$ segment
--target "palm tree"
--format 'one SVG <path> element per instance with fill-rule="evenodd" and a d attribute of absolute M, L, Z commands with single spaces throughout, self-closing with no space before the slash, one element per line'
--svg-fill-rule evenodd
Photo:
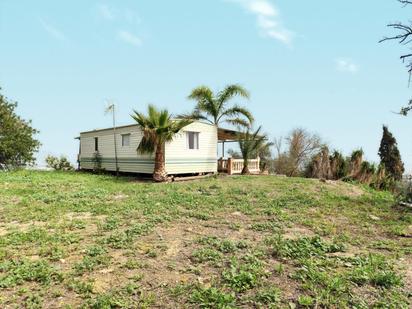
<path fill-rule="evenodd" d="M 240 151 L 242 155 L 244 162 L 242 172 L 242 174 L 251 174 L 248 167 L 249 159 L 253 156 L 258 155 L 261 151 L 269 149 L 274 143 L 267 142 L 267 136 L 264 134 L 260 134 L 262 126 L 260 126 L 255 132 L 251 132 L 248 127 L 244 132 L 238 134 Z"/>
<path fill-rule="evenodd" d="M 140 127 L 143 132 L 143 137 L 137 149 L 138 152 L 142 154 L 155 152 L 155 164 L 154 168 L 153 179 L 158 182 L 162 182 L 167 180 L 167 174 L 165 168 L 165 164 L 164 149 L 165 143 L 171 141 L 176 134 L 183 128 L 193 122 L 191 119 L 172 119 L 172 115 L 166 109 L 162 110 L 158 110 L 155 106 L 149 104 L 147 116 L 134 110 L 132 117 Z"/>
<path fill-rule="evenodd" d="M 209 87 L 201 86 L 194 89 L 192 91 L 188 98 L 195 100 L 197 104 L 192 114 L 186 116 L 187 118 L 204 120 L 217 126 L 221 123 L 225 122 L 233 125 L 245 127 L 250 127 L 254 120 L 252 114 L 246 109 L 238 105 L 228 106 L 229 100 L 236 96 L 238 96 L 249 99 L 249 92 L 241 86 L 236 84 L 226 86 L 222 91 L 215 94 Z"/>

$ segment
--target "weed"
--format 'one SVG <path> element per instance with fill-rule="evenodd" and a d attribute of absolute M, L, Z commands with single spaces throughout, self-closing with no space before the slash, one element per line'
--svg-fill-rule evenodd
<path fill-rule="evenodd" d="M 239 249 L 244 249 L 248 247 L 248 245 L 246 241 L 239 241 L 237 242 L 229 240 L 222 240 L 216 237 L 212 236 L 206 236 L 198 239 L 197 241 L 199 244 L 208 245 L 223 253 L 232 253 L 238 250 Z"/>
<path fill-rule="evenodd" d="M 263 232 L 264 231 L 278 231 L 281 227 L 279 224 L 279 223 L 268 221 L 270 222 L 263 222 L 255 223 L 251 225 L 251 229 L 257 231 Z"/>
<path fill-rule="evenodd" d="M 298 301 L 299 305 L 303 306 L 304 307 L 312 307 L 315 301 L 311 296 L 304 295 L 300 295 L 302 296 L 299 296 Z"/>
<path fill-rule="evenodd" d="M 189 301 L 199 306 L 199 308 L 206 309 L 225 309 L 234 308 L 235 300 L 235 296 L 232 294 L 228 294 L 216 288 L 213 287 L 209 288 L 199 288 L 193 291 Z"/>
<path fill-rule="evenodd" d="M 108 231 L 116 229 L 120 225 L 120 221 L 119 218 L 111 216 L 111 217 L 106 218 L 106 220 L 104 224 L 101 227 L 103 230 Z"/>
<path fill-rule="evenodd" d="M 29 294 L 24 297 L 24 307 L 28 309 L 38 309 L 43 308 L 43 298 L 39 295 L 31 294 Z"/>
<path fill-rule="evenodd" d="M 221 254 L 215 250 L 207 248 L 203 248 L 201 249 L 195 250 L 192 255 L 192 260 L 197 263 L 212 262 L 219 262 L 222 258 Z"/>
<path fill-rule="evenodd" d="M 86 249 L 86 256 L 84 256 L 81 262 L 77 263 L 74 267 L 76 274 L 82 274 L 86 272 L 90 272 L 94 270 L 99 267 L 104 266 L 109 264 L 110 258 L 111 257 L 106 254 L 107 250 L 100 246 L 92 246 Z"/>
<path fill-rule="evenodd" d="M 344 250 L 343 244 L 331 243 L 327 243 L 322 240 L 319 236 L 315 236 L 311 238 L 304 237 L 297 239 L 283 239 L 281 235 L 277 235 L 266 239 L 266 244 L 270 246 L 271 252 L 273 256 L 278 257 L 284 257 L 296 259 L 304 258 L 308 258 L 314 256 L 321 256 L 330 253 L 339 252 Z"/>
<path fill-rule="evenodd" d="M 11 287 L 23 284 L 25 281 L 30 282 L 37 282 L 43 284 L 48 284 L 53 281 L 61 281 L 63 276 L 59 273 L 51 266 L 47 262 L 42 260 L 33 262 L 28 260 L 22 259 L 24 260 L 13 260 L 1 263 L 0 266 L 0 271 L 5 274 L 0 278 L 0 287 L 5 288 Z"/>
<path fill-rule="evenodd" d="M 43 246 L 40 248 L 39 255 L 42 257 L 46 257 L 48 260 L 53 261 L 57 261 L 63 258 L 65 255 L 66 254 L 65 249 L 58 245 L 51 245 L 47 246 Z"/>
<path fill-rule="evenodd" d="M 123 267 L 130 270 L 142 268 L 143 266 L 138 260 L 134 259 L 128 259 L 124 265 L 121 267 Z"/>
<path fill-rule="evenodd" d="M 75 280 L 77 279 L 70 281 L 68 284 L 69 289 L 72 290 L 78 294 L 80 294 L 84 296 L 86 296 L 90 295 L 93 291 L 93 281 L 89 280 L 90 281 Z"/>
<path fill-rule="evenodd" d="M 281 291 L 279 288 L 271 287 L 266 289 L 260 290 L 255 294 L 254 301 L 257 303 L 267 305 L 274 305 L 280 303 L 281 299 Z"/>
<path fill-rule="evenodd" d="M 352 260 L 352 263 L 357 265 L 349 275 L 349 279 L 353 282 L 359 285 L 371 284 L 377 286 L 385 288 L 390 288 L 394 286 L 398 286 L 402 284 L 402 278 L 398 275 L 395 272 L 392 265 L 386 261 L 384 257 L 380 255 L 370 255 L 366 257 L 359 257 Z"/>
<path fill-rule="evenodd" d="M 231 287 L 237 291 L 240 292 L 253 288 L 258 285 L 258 284 L 265 273 L 264 272 L 262 264 L 258 259 L 252 262 L 240 263 L 237 259 L 232 259 L 230 265 L 230 270 L 225 270 L 222 274 L 223 280 Z"/>

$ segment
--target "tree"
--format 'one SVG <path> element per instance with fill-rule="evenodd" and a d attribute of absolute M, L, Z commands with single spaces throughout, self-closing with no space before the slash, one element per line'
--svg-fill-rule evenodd
<path fill-rule="evenodd" d="M 47 166 L 54 169 L 54 170 L 61 171 L 69 171 L 74 169 L 69 160 L 65 156 L 61 156 L 60 158 L 50 155 L 48 155 L 45 159 Z"/>
<path fill-rule="evenodd" d="M 291 177 L 295 177 L 302 173 L 313 156 L 315 154 L 321 150 L 322 144 L 320 137 L 305 130 L 300 128 L 298 128 L 293 130 L 286 139 L 287 149 L 286 151 L 282 151 L 282 145 L 283 139 L 281 138 L 275 140 L 275 144 L 277 151 L 277 156 L 274 161 L 275 171 L 279 174 L 284 174 Z"/>
<path fill-rule="evenodd" d="M 410 22 L 407 24 L 400 22 L 388 24 L 388 26 L 400 32 L 395 35 L 383 38 L 380 42 L 391 40 L 395 40 L 399 42 L 399 44 L 406 45 L 410 45 L 412 42 L 412 21 L 408 21 Z M 412 73 L 412 53 L 406 53 L 402 55 L 401 54 L 400 58 L 403 62 L 407 62 L 406 66 L 408 70 L 410 77 Z M 401 108 L 399 114 L 406 116 L 412 109 L 412 98 L 405 107 Z M 406 0 L 397 0 L 405 6 L 411 5 L 412 1 Z"/>
<path fill-rule="evenodd" d="M 360 171 L 361 165 L 363 161 L 363 156 L 364 154 L 363 149 L 357 149 L 352 152 L 350 157 L 349 160 L 349 176 L 353 178 L 356 178 L 357 175 Z"/>
<path fill-rule="evenodd" d="M 0 165 L 20 166 L 33 163 L 35 160 L 34 155 L 40 146 L 40 142 L 34 137 L 39 132 L 31 126 L 31 122 L 23 119 L 14 112 L 17 106 L 17 102 L 10 101 L 0 93 Z"/>
<path fill-rule="evenodd" d="M 194 121 L 190 119 L 172 119 L 172 115 L 166 109 L 162 110 L 158 110 L 155 106 L 149 105 L 147 115 L 141 113 L 134 110 L 132 117 L 137 123 L 143 132 L 143 137 L 137 149 L 138 152 L 143 154 L 148 153 L 155 153 L 155 164 L 154 168 L 153 179 L 158 182 L 162 182 L 167 180 L 167 174 L 165 168 L 165 162 L 164 151 L 165 143 L 172 141 L 175 135 L 181 131 L 185 127 Z"/>
<path fill-rule="evenodd" d="M 329 149 L 327 146 L 323 146 L 319 152 L 319 153 L 313 156 L 311 161 L 310 162 L 307 166 L 305 174 L 307 175 L 305 176 L 311 178 L 326 179 L 330 179 L 331 177 L 331 167 L 330 162 Z"/>
<path fill-rule="evenodd" d="M 358 174 L 357 175 L 356 180 L 357 180 L 362 183 L 370 185 L 372 182 L 376 172 L 376 168 L 374 164 L 367 161 L 363 161 L 360 166 L 360 169 Z"/>
<path fill-rule="evenodd" d="M 239 152 L 232 149 L 229 149 L 227 152 L 228 155 L 234 159 L 241 159 L 242 157 L 241 153 L 239 153 Z"/>
<path fill-rule="evenodd" d="M 330 167 L 331 171 L 330 172 L 332 179 L 337 180 L 338 180 L 346 176 L 348 172 L 348 166 L 347 161 L 344 157 L 340 152 L 335 150 L 331 156 L 330 157 Z"/>
<path fill-rule="evenodd" d="M 267 137 L 265 134 L 261 134 L 261 125 L 255 132 L 251 132 L 249 128 L 243 132 L 238 134 L 240 151 L 242 155 L 244 163 L 243 165 L 242 174 L 250 174 L 249 170 L 248 165 L 250 159 L 261 151 L 265 151 L 271 147 L 274 144 L 267 142 Z"/>
<path fill-rule="evenodd" d="M 379 155 L 381 160 L 381 164 L 384 165 L 388 175 L 392 177 L 396 180 L 401 180 L 404 172 L 404 165 L 402 161 L 395 137 L 392 134 L 388 129 L 387 126 L 383 126 L 383 133 L 379 150 Z"/>
<path fill-rule="evenodd" d="M 196 101 L 197 103 L 192 114 L 183 116 L 190 119 L 197 119 L 204 120 L 218 126 L 222 123 L 225 122 L 233 125 L 245 127 L 250 127 L 254 120 L 252 115 L 246 108 L 237 105 L 228 106 L 230 100 L 235 97 L 238 96 L 248 99 L 249 95 L 248 91 L 239 85 L 234 84 L 225 87 L 223 90 L 215 94 L 209 87 L 201 86 L 194 89 L 192 91 L 188 98 Z"/>
<path fill-rule="evenodd" d="M 270 172 L 273 166 L 272 152 L 271 149 L 274 144 L 275 143 L 270 142 L 266 142 L 259 150 L 257 154 L 258 157 L 259 155 L 260 161 L 260 168 L 263 172 L 264 171 Z"/>

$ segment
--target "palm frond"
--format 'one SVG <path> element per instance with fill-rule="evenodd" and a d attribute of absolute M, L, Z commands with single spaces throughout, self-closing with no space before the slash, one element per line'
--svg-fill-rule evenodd
<path fill-rule="evenodd" d="M 262 127 L 260 126 L 255 132 L 251 132 L 249 128 L 242 132 L 238 133 L 238 137 L 239 147 L 242 154 L 243 160 L 247 160 L 254 155 L 258 155 L 260 151 L 270 148 L 274 143 L 267 143 L 267 134 L 261 134 Z"/>
<path fill-rule="evenodd" d="M 218 101 L 221 102 L 225 102 L 234 97 L 235 96 L 240 96 L 244 98 L 249 99 L 250 95 L 248 91 L 242 86 L 238 84 L 233 84 L 225 87 L 218 95 Z"/>
<path fill-rule="evenodd" d="M 156 143 L 155 139 L 153 138 L 152 134 L 144 134 L 144 135 L 137 149 L 137 152 L 141 154 L 151 154 L 155 151 Z"/>
<path fill-rule="evenodd" d="M 219 111 L 217 108 L 217 104 L 215 101 L 214 95 L 211 89 L 205 86 L 201 86 L 194 89 L 188 98 L 192 99 L 197 101 L 197 103 L 193 113 L 202 114 L 205 116 L 208 115 L 212 118 L 212 121 L 208 118 L 210 122 L 215 123 L 219 113 Z"/>
<path fill-rule="evenodd" d="M 193 113 L 180 114 L 175 117 L 178 119 L 182 119 L 199 120 L 203 120 L 208 122 L 212 124 L 213 124 L 213 121 L 209 119 L 206 115 L 204 115 L 199 112 L 195 110 L 195 111 L 191 112 Z"/>
<path fill-rule="evenodd" d="M 254 118 L 251 112 L 245 108 L 237 105 L 235 105 L 232 107 L 227 109 L 219 116 L 218 120 L 219 122 L 222 118 L 223 117 L 233 117 L 244 116 L 249 121 L 249 125 L 252 125 L 254 121 Z"/>
<path fill-rule="evenodd" d="M 183 128 L 193 122 L 193 119 L 179 119 L 173 120 L 171 115 L 166 109 L 162 110 L 158 110 L 154 105 L 148 105 L 148 115 L 135 111 L 131 116 L 137 123 L 143 132 L 143 137 L 137 149 L 138 153 L 153 153 L 156 149 L 156 147 L 165 143 L 173 139 L 174 136 Z"/>
<path fill-rule="evenodd" d="M 180 119 L 173 121 L 173 122 L 171 126 L 171 132 L 175 134 L 180 132 L 183 128 L 193 123 L 194 120 L 192 119 Z"/>
<path fill-rule="evenodd" d="M 222 91 L 218 92 L 217 100 L 219 103 L 220 108 L 222 108 L 225 104 L 228 101 L 232 98 L 236 96 L 239 96 L 244 98 L 249 99 L 250 95 L 248 91 L 245 88 L 238 84 L 234 84 L 226 86 Z"/>
<path fill-rule="evenodd" d="M 198 101 L 213 101 L 213 92 L 209 87 L 205 86 L 200 86 L 192 90 L 191 94 L 187 97 L 190 99 L 192 99 Z"/>
<path fill-rule="evenodd" d="M 188 98 L 198 101 L 194 110 L 194 114 L 199 114 L 203 116 L 203 119 L 206 119 L 214 124 L 218 125 L 225 118 L 230 118 L 225 121 L 234 125 L 240 125 L 247 128 L 254 120 L 252 115 L 248 110 L 237 105 L 227 109 L 225 107 L 226 103 L 232 98 L 236 96 L 247 98 L 249 98 L 249 94 L 247 90 L 238 84 L 232 84 L 234 85 L 229 85 L 215 95 L 209 87 L 201 86 L 194 89 Z M 248 126 L 245 120 L 241 120 L 241 116 L 245 117 L 250 123 Z"/>
<path fill-rule="evenodd" d="M 232 125 L 245 128 L 249 128 L 250 127 L 250 123 L 248 121 L 241 118 L 235 118 L 231 119 L 226 119 L 223 121 Z"/>
<path fill-rule="evenodd" d="M 148 126 L 147 117 L 143 114 L 134 110 L 134 114 L 131 115 L 132 118 L 137 122 L 140 127 L 146 127 Z"/>

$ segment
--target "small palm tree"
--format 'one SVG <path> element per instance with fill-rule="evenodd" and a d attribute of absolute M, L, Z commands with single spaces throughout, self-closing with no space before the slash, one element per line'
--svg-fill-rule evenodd
<path fill-rule="evenodd" d="M 147 116 L 134 110 L 132 117 L 137 123 L 143 131 L 143 137 L 137 149 L 138 152 L 143 154 L 155 152 L 155 164 L 154 168 L 153 179 L 158 182 L 162 182 L 167 180 L 167 174 L 165 168 L 164 146 L 166 142 L 170 142 L 180 130 L 194 121 L 187 119 L 172 119 L 172 115 L 166 109 L 162 110 L 158 110 L 155 106 L 149 104 Z"/>
<path fill-rule="evenodd" d="M 236 84 L 226 86 L 222 91 L 215 94 L 213 92 L 209 87 L 201 86 L 194 89 L 192 91 L 188 98 L 195 100 L 197 104 L 192 114 L 185 116 L 189 118 L 205 120 L 217 126 L 221 123 L 225 122 L 236 126 L 249 127 L 253 123 L 254 119 L 251 113 L 246 109 L 238 105 L 228 106 L 229 100 L 236 96 L 238 96 L 249 99 L 249 92 L 241 86 Z"/>
<path fill-rule="evenodd" d="M 251 132 L 249 128 L 243 132 L 238 134 L 239 142 L 239 146 L 244 162 L 243 168 L 242 170 L 242 174 L 251 174 L 248 167 L 249 159 L 253 157 L 258 155 L 261 151 L 269 149 L 274 143 L 267 142 L 267 137 L 265 134 L 261 134 L 261 125 L 255 132 Z"/>

